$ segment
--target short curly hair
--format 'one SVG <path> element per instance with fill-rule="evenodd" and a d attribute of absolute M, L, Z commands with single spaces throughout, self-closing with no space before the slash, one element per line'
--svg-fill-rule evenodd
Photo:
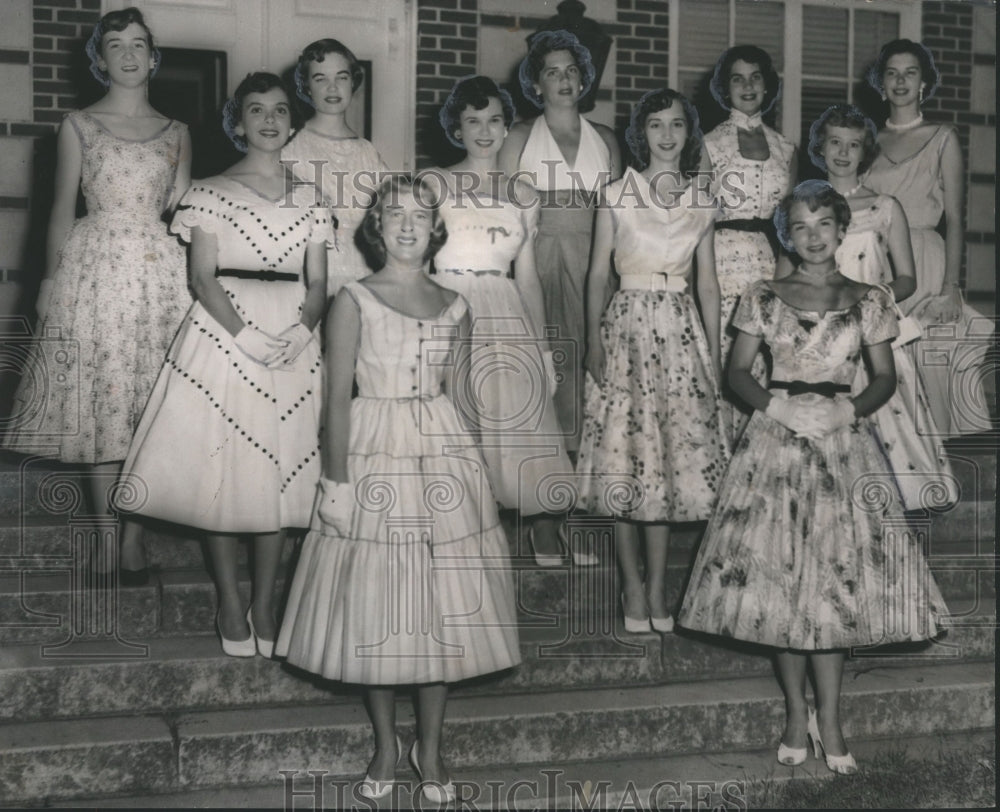
<path fill-rule="evenodd" d="M 294 72 L 294 79 L 296 87 L 296 96 L 314 108 L 315 105 L 309 93 L 309 66 L 311 62 L 322 62 L 328 54 L 335 53 L 344 57 L 348 63 L 351 76 L 352 88 L 352 94 L 360 87 L 364 79 L 364 69 L 355 55 L 349 48 L 338 40 L 330 38 L 325 38 L 313 42 L 306 46 L 298 58 Z"/>
<path fill-rule="evenodd" d="M 385 267 L 388 255 L 382 232 L 382 218 L 385 205 L 397 199 L 402 192 L 410 192 L 419 203 L 433 213 L 432 228 L 429 243 L 423 259 L 424 263 L 432 259 L 447 240 L 447 230 L 439 209 L 439 202 L 437 196 L 423 175 L 414 176 L 407 173 L 391 173 L 381 181 L 370 206 L 355 234 L 355 242 L 373 271 L 378 271 Z"/>
<path fill-rule="evenodd" d="M 455 131 L 459 130 L 461 125 L 461 114 L 469 107 L 477 111 L 486 108 L 491 98 L 499 99 L 501 105 L 505 127 L 510 128 L 515 115 L 515 109 L 510 94 L 489 77 L 478 75 L 472 75 L 458 80 L 439 112 L 439 121 L 448 139 L 453 145 L 464 148 L 464 144 L 454 136 Z"/>
<path fill-rule="evenodd" d="M 124 9 L 110 12 L 104 15 L 95 26 L 92 33 L 85 46 L 85 50 L 90 60 L 90 71 L 99 82 L 106 87 L 110 85 L 110 79 L 106 71 L 102 70 L 98 64 L 102 44 L 103 36 L 109 32 L 119 32 L 124 30 L 133 23 L 138 24 L 146 33 L 150 54 L 154 61 L 150 74 L 150 78 L 155 75 L 159 68 L 162 57 L 161 53 L 155 45 L 153 35 L 140 10 L 134 7 L 129 7 Z"/>
<path fill-rule="evenodd" d="M 797 203 L 805 203 L 811 213 L 824 206 L 832 208 L 837 224 L 846 230 L 851 221 L 851 209 L 845 197 L 835 190 L 828 181 L 812 179 L 801 182 L 787 195 L 781 201 L 775 211 L 773 219 L 778 239 L 783 247 L 790 253 L 796 253 L 791 240 L 789 219 L 792 206 Z"/>
<path fill-rule="evenodd" d="M 863 135 L 862 149 L 863 153 L 857 171 L 859 176 L 865 173 L 872 164 L 879 152 L 877 141 L 877 129 L 873 121 L 869 118 L 856 106 L 847 104 L 838 104 L 830 107 L 811 125 L 808 147 L 808 152 L 811 162 L 825 173 L 829 170 L 822 154 L 826 140 L 828 127 L 841 127 L 861 131 Z"/>
<path fill-rule="evenodd" d="M 717 103 L 726 110 L 732 110 L 728 87 L 733 67 L 736 61 L 743 61 L 757 66 L 763 75 L 765 82 L 765 97 L 761 109 L 762 114 L 769 112 L 779 97 L 781 88 L 781 80 L 768 53 L 756 45 L 736 45 L 723 52 L 716 64 L 710 83 L 710 90 Z"/>
<path fill-rule="evenodd" d="M 885 44 L 882 48 L 875 62 L 869 71 L 867 79 L 870 86 L 878 93 L 884 93 L 884 75 L 888 60 L 893 56 L 901 54 L 910 54 L 916 57 L 920 67 L 922 80 L 926 86 L 923 96 L 923 101 L 930 99 L 934 94 L 940 83 L 940 73 L 936 67 L 933 57 L 929 49 L 921 43 L 904 38 L 900 38 Z"/>
<path fill-rule="evenodd" d="M 544 102 L 534 89 L 534 84 L 538 81 L 545 63 L 545 57 L 552 52 L 564 50 L 571 53 L 581 74 L 582 86 L 580 97 L 585 96 L 592 87 L 596 77 L 596 72 L 589 49 L 584 46 L 576 36 L 570 32 L 561 29 L 552 31 L 540 31 L 531 37 L 528 53 L 520 64 L 518 74 L 522 92 L 526 99 L 539 109 L 544 106 Z"/>
<path fill-rule="evenodd" d="M 236 148 L 241 152 L 247 152 L 247 141 L 245 137 L 235 133 L 235 127 L 241 122 L 243 105 L 248 95 L 252 93 L 265 93 L 274 88 L 279 88 L 285 93 L 289 100 L 292 127 L 296 128 L 298 124 L 295 106 L 291 104 L 291 95 L 287 86 L 279 76 L 268 72 L 255 72 L 247 74 L 237 87 L 233 95 L 225 104 L 223 110 L 223 129 Z"/>
<path fill-rule="evenodd" d="M 625 134 L 626 141 L 640 169 L 646 168 L 650 161 L 650 151 L 644 130 L 648 118 L 651 114 L 670 108 L 677 102 L 681 105 L 688 127 L 688 134 L 680 156 L 680 171 L 689 178 L 698 172 L 701 159 L 702 135 L 698 113 L 691 103 L 680 93 L 669 88 L 645 92 L 633 109 L 629 125 Z"/>

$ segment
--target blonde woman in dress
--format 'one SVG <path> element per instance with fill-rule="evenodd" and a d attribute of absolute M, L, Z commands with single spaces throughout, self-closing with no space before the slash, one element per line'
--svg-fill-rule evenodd
<path fill-rule="evenodd" d="M 514 594 L 506 542 L 476 443 L 464 427 L 453 399 L 466 382 L 460 380 L 471 322 L 465 298 L 436 284 L 427 274 L 428 262 L 448 237 L 427 184 L 397 175 L 384 181 L 360 229 L 376 274 L 345 286 L 334 301 L 327 328 L 324 462 L 311 532 L 306 536 L 292 585 L 276 651 L 290 663 L 327 678 L 364 686 L 376 747 L 358 792 L 374 800 L 392 793 L 396 768 L 405 751 L 396 730 L 396 695 L 400 685 L 416 685 L 417 737 L 408 751 L 424 799 L 437 805 L 454 801 L 457 792 L 442 757 L 444 716 L 450 683 L 511 667 L 520 661 Z M 356 380 L 358 397 L 350 396 Z"/>
<path fill-rule="evenodd" d="M 813 180 L 800 184 L 777 209 L 777 233 L 783 245 L 802 259 L 793 273 L 780 280 L 759 281 L 744 293 L 733 322 L 738 331 L 728 372 L 730 385 L 755 411 L 737 445 L 719 492 L 718 503 L 699 550 L 678 620 L 682 627 L 774 647 L 787 716 L 776 759 L 792 767 L 806 761 L 808 741 L 833 773 L 856 773 L 857 762 L 846 746 L 840 722 L 841 686 L 845 659 L 849 648 L 928 639 L 938 634 L 947 609 L 915 538 L 885 529 L 903 518 L 893 487 L 884 487 L 888 473 L 866 419 L 890 399 L 895 383 L 891 342 L 899 333 L 891 295 L 884 290 L 848 279 L 837 271 L 836 251 L 853 216 L 847 201 L 826 182 Z M 767 390 L 750 373 L 761 342 L 769 343 L 775 367 Z M 871 370 L 866 388 L 854 395 L 850 394 L 863 355 Z M 806 699 L 807 665 L 815 680 L 815 710 Z"/>
<path fill-rule="evenodd" d="M 836 255 L 839 272 L 855 281 L 889 288 L 897 302 L 906 300 L 916 289 L 913 258 L 906 216 L 898 201 L 889 196 L 876 194 L 859 181 L 859 175 L 867 170 L 878 151 L 875 125 L 856 106 L 836 105 L 828 109 L 810 128 L 809 155 L 813 163 L 827 174 L 830 184 L 846 198 L 851 208 L 851 222 Z M 896 391 L 887 404 L 870 417 L 892 470 L 905 508 L 911 510 L 943 506 L 957 500 L 956 482 L 936 428 L 927 395 L 913 363 L 911 348 L 894 345 L 893 356 L 897 379 Z M 858 393 L 867 385 L 868 373 L 861 365 L 853 389 Z M 779 277 L 794 270 L 790 257 L 784 253 L 779 261 Z"/>

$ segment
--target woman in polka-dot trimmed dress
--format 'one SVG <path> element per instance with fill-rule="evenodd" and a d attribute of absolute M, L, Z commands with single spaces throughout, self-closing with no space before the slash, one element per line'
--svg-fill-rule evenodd
<path fill-rule="evenodd" d="M 313 206 L 312 193 L 302 186 L 286 195 L 286 177 L 278 158 L 291 128 L 289 96 L 276 75 L 260 73 L 247 76 L 225 108 L 224 125 L 238 147 L 245 147 L 248 156 L 222 175 L 197 183 L 186 193 L 170 228 L 191 245 L 191 279 L 196 298 L 168 354 L 128 454 L 124 472 L 141 477 L 149 491 L 138 513 L 207 530 L 220 601 L 217 625 L 225 652 L 234 656 L 271 655 L 276 628 L 271 599 L 285 528 L 308 526 L 315 487 L 320 475 L 318 438 L 321 390 L 321 359 L 315 332 L 326 302 L 326 247 L 334 239 L 326 208 Z M 254 595 L 251 610 L 245 610 L 237 586 L 237 534 L 254 534 Z"/>

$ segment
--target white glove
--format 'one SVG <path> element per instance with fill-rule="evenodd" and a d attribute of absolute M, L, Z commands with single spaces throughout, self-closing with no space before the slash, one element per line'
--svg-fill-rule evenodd
<path fill-rule="evenodd" d="M 769 417 L 792 431 L 796 437 L 806 437 L 811 439 L 818 440 L 827 433 L 823 420 L 823 407 L 798 401 L 792 398 L 784 399 L 773 396 L 764 412 Z"/>
<path fill-rule="evenodd" d="M 266 366 L 274 361 L 289 343 L 285 340 L 276 338 L 264 332 L 249 326 L 244 326 L 234 337 L 234 342 L 241 351 L 255 362 Z"/>
<path fill-rule="evenodd" d="M 48 311 L 51 300 L 54 281 L 52 278 L 43 278 L 40 283 L 38 294 L 35 307 L 39 322 L 44 321 Z"/>
<path fill-rule="evenodd" d="M 963 301 L 960 290 L 956 285 L 948 285 L 943 288 L 941 294 L 929 298 L 916 307 L 912 315 L 917 316 L 922 324 L 941 324 L 957 322 L 961 318 Z"/>
<path fill-rule="evenodd" d="M 313 333 L 302 322 L 298 322 L 279 334 L 278 339 L 289 343 L 274 361 L 268 364 L 270 368 L 291 366 L 295 360 L 313 338 Z"/>
<path fill-rule="evenodd" d="M 352 517 L 355 505 L 354 486 L 350 482 L 340 483 L 321 477 L 318 484 L 320 501 L 318 513 L 326 534 L 347 537 L 350 533 Z"/>
<path fill-rule="evenodd" d="M 853 402 L 847 398 L 833 400 L 826 404 L 819 404 L 822 411 L 822 423 L 826 429 L 825 433 L 831 433 L 840 428 L 854 424 L 857 418 Z"/>
<path fill-rule="evenodd" d="M 558 387 L 558 378 L 553 358 L 553 351 L 547 350 L 542 353 L 544 367 L 547 379 L 548 387 L 548 396 L 551 400 L 555 395 Z"/>

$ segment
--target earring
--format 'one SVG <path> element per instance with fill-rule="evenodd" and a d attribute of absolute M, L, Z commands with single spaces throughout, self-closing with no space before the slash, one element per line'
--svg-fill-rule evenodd
<path fill-rule="evenodd" d="M 881 93 L 881 98 L 883 102 L 888 100 L 887 99 L 887 95 L 884 89 L 883 89 Z"/>
<path fill-rule="evenodd" d="M 460 141 L 462 141 L 462 135 L 460 131 L 456 131 L 455 134 L 455 140 Z"/>
<path fill-rule="evenodd" d="M 922 105 L 924 98 L 924 85 L 921 85 L 919 90 L 918 103 L 918 104 Z"/>

